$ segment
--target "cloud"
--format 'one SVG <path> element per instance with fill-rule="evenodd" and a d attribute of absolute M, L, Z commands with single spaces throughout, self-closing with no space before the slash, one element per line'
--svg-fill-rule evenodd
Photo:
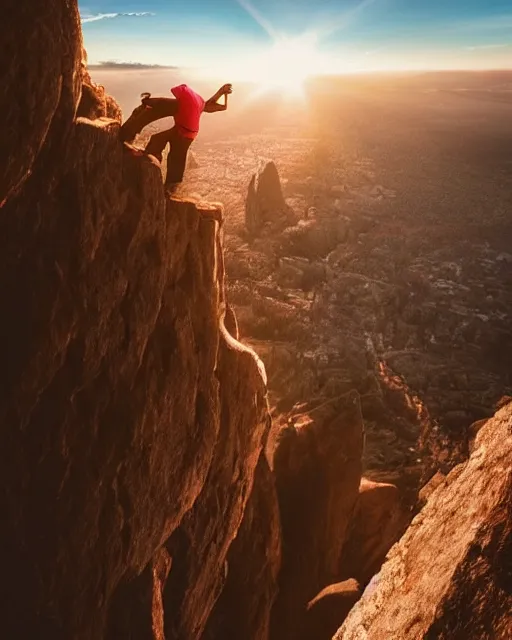
<path fill-rule="evenodd" d="M 149 12 L 129 12 L 125 13 L 103 13 L 92 15 L 86 15 L 81 17 L 82 24 L 94 22 L 107 19 L 114 19 L 124 17 L 146 17 L 153 16 L 156 14 Z"/>
<path fill-rule="evenodd" d="M 507 48 L 511 46 L 512 46 L 511 44 L 503 43 L 501 44 L 494 44 L 478 45 L 465 47 L 465 49 L 470 51 L 481 50 L 487 50 L 500 49 Z"/>
<path fill-rule="evenodd" d="M 89 65 L 89 68 L 108 70 L 112 69 L 133 70 L 169 69 L 177 70 L 178 66 L 173 66 L 154 64 L 148 64 L 135 62 L 111 61 L 101 61 L 96 64 Z"/>

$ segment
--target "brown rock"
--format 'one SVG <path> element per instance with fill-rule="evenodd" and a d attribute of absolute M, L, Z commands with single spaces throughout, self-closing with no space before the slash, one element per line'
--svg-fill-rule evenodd
<path fill-rule="evenodd" d="M 345 547 L 341 564 L 341 571 L 343 576 L 354 576 L 363 585 L 367 584 L 374 574 L 380 570 L 388 552 L 395 542 L 399 539 L 407 524 L 407 515 L 401 507 L 399 493 L 397 487 L 391 484 L 376 483 L 362 478 L 359 490 L 359 495 L 356 509 L 352 523 L 350 536 Z"/>
<path fill-rule="evenodd" d="M 164 627 L 163 589 L 172 565 L 172 560 L 165 548 L 161 548 L 155 555 L 150 563 L 138 577 L 124 583 L 121 588 L 117 590 L 110 606 L 106 638 L 129 640 L 165 640 Z"/>
<path fill-rule="evenodd" d="M 226 584 L 213 612 L 203 636 L 203 640 L 211 640 L 243 638 L 245 640 L 260 640 L 268 638 L 271 608 L 277 593 L 277 580 L 281 557 L 281 533 L 277 500 L 273 477 L 264 454 L 262 452 L 256 471 L 253 487 L 238 534 L 231 546 L 228 555 L 228 570 Z"/>
<path fill-rule="evenodd" d="M 444 483 L 446 479 L 446 475 L 441 472 L 442 471 L 437 471 L 434 475 L 421 489 L 418 494 L 418 506 L 422 508 L 437 488 Z"/>
<path fill-rule="evenodd" d="M 272 613 L 271 639 L 297 638 L 308 603 L 323 587 L 337 581 L 342 550 L 348 535 L 350 521 L 357 501 L 361 474 L 361 463 L 363 443 L 363 426 L 357 392 L 352 393 L 324 404 L 306 414 L 296 418 L 296 426 L 287 427 L 280 433 L 274 456 L 274 466 L 283 533 L 283 565 L 279 581 L 280 592 Z"/>
<path fill-rule="evenodd" d="M 301 640 L 331 640 L 333 635 L 361 596 L 361 588 L 356 580 L 351 579 L 346 581 L 334 584 L 327 587 L 308 603 L 304 626 L 301 636 Z"/>
<path fill-rule="evenodd" d="M 457 467 L 448 475 L 445 486 L 439 487 L 416 518 L 403 538 L 394 548 L 374 584 L 368 588 L 337 634 L 334 640 L 387 640 L 394 638 L 413 640 L 432 638 L 443 640 L 509 640 L 512 626 L 512 408 L 509 404 L 489 420 L 478 435 L 475 449 L 468 462 Z"/>

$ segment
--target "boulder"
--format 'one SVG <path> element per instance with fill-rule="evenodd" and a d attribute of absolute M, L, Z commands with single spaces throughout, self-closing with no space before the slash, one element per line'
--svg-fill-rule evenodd
<path fill-rule="evenodd" d="M 362 469 L 363 429 L 358 393 L 352 392 L 296 417 L 295 424 L 285 428 L 280 432 L 274 455 L 273 467 L 276 481 L 283 533 L 283 564 L 279 579 L 279 594 L 272 613 L 271 639 L 297 639 L 305 615 L 308 602 L 324 587 L 338 581 L 343 547 L 347 539 L 351 520 L 357 501 Z"/>
<path fill-rule="evenodd" d="M 512 405 L 507 405 L 482 427 L 476 439 L 475 448 L 468 462 L 457 466 L 432 494 L 399 543 L 394 547 L 380 573 L 369 586 L 336 635 L 334 640 L 388 640 L 394 638 L 413 640 L 432 638 L 443 640 L 508 640 L 512 626 Z"/>

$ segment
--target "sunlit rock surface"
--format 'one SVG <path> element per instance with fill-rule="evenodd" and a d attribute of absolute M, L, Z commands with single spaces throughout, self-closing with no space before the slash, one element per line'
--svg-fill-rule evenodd
<path fill-rule="evenodd" d="M 484 425 L 477 437 L 474 451 L 469 461 L 455 468 L 435 490 L 400 542 L 390 552 L 389 560 L 372 582 L 337 634 L 334 640 L 388 640 L 392 638 L 411 640 L 436 638 L 442 640 L 508 640 L 512 630 L 512 405 L 508 404 Z"/>

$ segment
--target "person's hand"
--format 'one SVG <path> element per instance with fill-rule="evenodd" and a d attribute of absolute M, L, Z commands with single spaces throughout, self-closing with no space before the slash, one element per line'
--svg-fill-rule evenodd
<path fill-rule="evenodd" d="M 227 95 L 232 93 L 233 89 L 232 90 L 232 85 L 231 83 L 227 83 L 222 86 L 220 92 L 223 94 Z"/>

